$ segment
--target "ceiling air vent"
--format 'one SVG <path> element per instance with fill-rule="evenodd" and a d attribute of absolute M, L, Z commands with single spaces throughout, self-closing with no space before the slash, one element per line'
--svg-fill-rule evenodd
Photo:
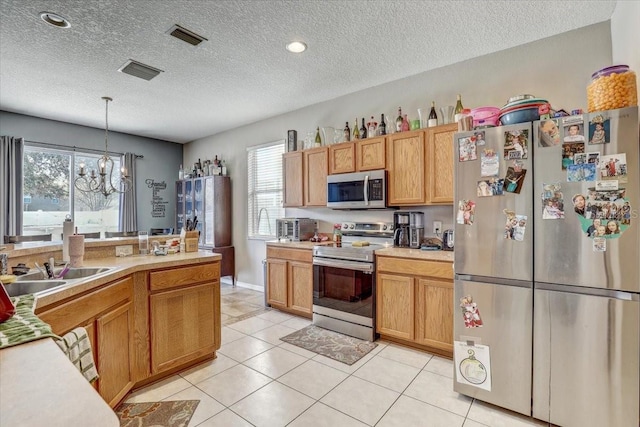
<path fill-rule="evenodd" d="M 140 78 L 147 80 L 151 80 L 162 72 L 164 71 L 141 63 L 133 60 L 128 60 L 118 71 Z"/>
<path fill-rule="evenodd" d="M 207 39 L 199 35 L 176 24 L 167 31 L 168 34 L 192 45 L 195 46 L 199 45 L 202 41 L 207 41 Z"/>

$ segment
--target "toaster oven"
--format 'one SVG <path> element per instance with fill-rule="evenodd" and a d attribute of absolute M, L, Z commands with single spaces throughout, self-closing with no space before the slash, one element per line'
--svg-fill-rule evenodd
<path fill-rule="evenodd" d="M 276 236 L 279 241 L 292 241 L 296 242 L 301 241 L 308 241 L 313 237 L 317 228 L 317 221 L 309 218 L 283 218 L 279 219 L 276 219 Z"/>

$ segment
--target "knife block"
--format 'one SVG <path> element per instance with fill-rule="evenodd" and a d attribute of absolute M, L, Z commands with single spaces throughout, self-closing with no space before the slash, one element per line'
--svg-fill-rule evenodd
<path fill-rule="evenodd" d="M 187 233 L 186 231 L 185 242 L 185 252 L 197 252 L 198 250 L 199 232 L 197 231 L 188 231 Z"/>

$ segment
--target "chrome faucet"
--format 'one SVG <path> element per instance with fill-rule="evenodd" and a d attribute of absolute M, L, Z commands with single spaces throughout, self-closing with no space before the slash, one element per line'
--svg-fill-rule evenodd
<path fill-rule="evenodd" d="M 268 223 L 268 227 L 269 235 L 272 235 L 272 231 L 269 217 L 268 210 L 264 207 L 259 210 L 259 211 L 257 223 L 257 228 L 259 232 L 261 217 L 263 211 L 266 212 L 266 218 Z"/>

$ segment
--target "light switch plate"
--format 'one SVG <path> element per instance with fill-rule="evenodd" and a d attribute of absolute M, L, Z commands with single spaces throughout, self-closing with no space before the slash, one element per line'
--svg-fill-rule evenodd
<path fill-rule="evenodd" d="M 116 257 L 120 257 L 131 256 L 133 253 L 133 245 L 122 245 L 120 246 L 116 246 L 115 249 L 115 255 Z"/>

